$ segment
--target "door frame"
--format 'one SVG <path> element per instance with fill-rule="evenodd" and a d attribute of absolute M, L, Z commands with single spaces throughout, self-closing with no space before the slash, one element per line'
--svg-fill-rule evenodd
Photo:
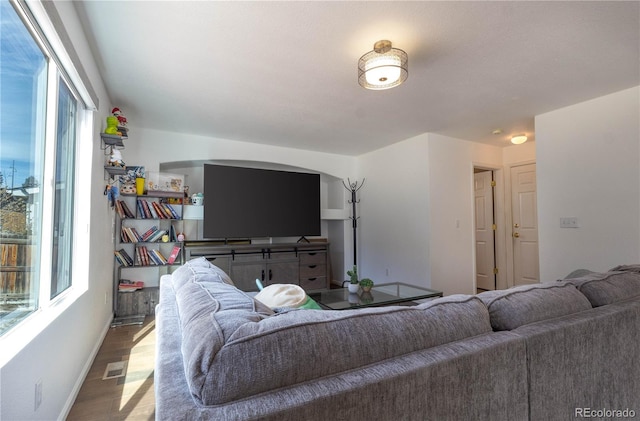
<path fill-rule="evenodd" d="M 494 205 L 494 220 L 496 225 L 495 238 L 495 259 L 498 272 L 496 275 L 496 289 L 506 289 L 508 276 L 507 265 L 507 257 L 505 235 L 506 226 L 505 223 L 505 167 L 499 167 L 494 165 L 478 162 L 471 162 L 471 197 L 472 214 L 475 220 L 474 176 L 474 169 L 493 171 L 493 177 L 496 184 L 493 197 Z M 473 263 L 474 272 L 473 281 L 473 291 L 477 291 L 477 286 L 475 273 L 476 263 L 476 248 L 475 221 L 472 228 Z"/>
<path fill-rule="evenodd" d="M 507 202 L 504 202 L 505 214 L 505 226 L 504 239 L 506 246 L 506 287 L 509 288 L 514 286 L 514 265 L 513 267 L 514 257 L 513 242 L 511 236 L 511 228 L 513 224 L 513 216 L 511 200 L 511 190 L 512 186 L 511 173 L 512 168 L 532 164 L 536 164 L 536 160 L 521 161 L 523 162 L 512 163 L 505 166 L 505 184 L 504 189 L 505 193 L 508 192 L 508 206 L 506 206 Z"/>

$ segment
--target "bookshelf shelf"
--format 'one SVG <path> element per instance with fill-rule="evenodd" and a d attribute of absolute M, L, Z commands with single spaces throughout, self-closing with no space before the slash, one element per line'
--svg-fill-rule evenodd
<path fill-rule="evenodd" d="M 106 172 L 111 176 L 118 175 L 122 175 L 126 174 L 126 168 L 124 167 L 109 166 L 105 165 L 104 168 L 105 172 Z"/>
<path fill-rule="evenodd" d="M 124 148 L 124 144 L 123 140 L 127 137 L 103 133 L 102 133 L 100 134 L 103 147 L 102 149 L 106 149 L 110 147 L 120 148 Z"/>

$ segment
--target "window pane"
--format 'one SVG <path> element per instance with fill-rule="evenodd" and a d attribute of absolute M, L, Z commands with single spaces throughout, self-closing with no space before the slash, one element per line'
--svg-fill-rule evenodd
<path fill-rule="evenodd" d="M 1 0 L 0 6 L 0 214 L 0 334 L 5 332 L 37 308 L 40 246 L 42 206 L 41 188 L 43 172 L 44 118 L 45 114 L 47 60 L 11 5 L 7 1 Z"/>
<path fill-rule="evenodd" d="M 57 130 L 56 137 L 56 153 L 55 184 L 53 232 L 53 263 L 51 279 L 51 299 L 71 285 L 71 265 L 73 214 L 73 182 L 75 151 L 76 110 L 77 102 L 68 87 L 60 77 L 59 82 Z"/>

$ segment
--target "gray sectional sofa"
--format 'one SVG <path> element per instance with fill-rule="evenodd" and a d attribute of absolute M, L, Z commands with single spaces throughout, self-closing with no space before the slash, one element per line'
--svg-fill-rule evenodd
<path fill-rule="evenodd" d="M 640 267 L 629 266 L 604 274 L 586 273 L 578 278 L 469 296 L 455 294 L 412 307 L 400 306 L 337 311 L 297 310 L 274 312 L 235 287 L 225 273 L 202 258 L 192 260 L 161 280 L 160 302 L 156 310 L 157 349 L 155 379 L 157 420 L 557 420 L 640 416 Z"/>

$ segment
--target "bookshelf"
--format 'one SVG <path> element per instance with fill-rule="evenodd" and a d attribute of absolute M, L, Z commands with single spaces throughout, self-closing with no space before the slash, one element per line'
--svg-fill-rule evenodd
<path fill-rule="evenodd" d="M 120 195 L 115 204 L 116 213 L 114 254 L 116 267 L 114 273 L 114 312 L 117 318 L 141 315 L 154 314 L 155 305 L 158 301 L 158 282 L 161 275 L 169 273 L 182 264 L 184 255 L 183 244 L 179 235 L 182 230 L 182 223 L 184 197 L 182 193 L 157 192 L 152 194 L 138 195 Z"/>

